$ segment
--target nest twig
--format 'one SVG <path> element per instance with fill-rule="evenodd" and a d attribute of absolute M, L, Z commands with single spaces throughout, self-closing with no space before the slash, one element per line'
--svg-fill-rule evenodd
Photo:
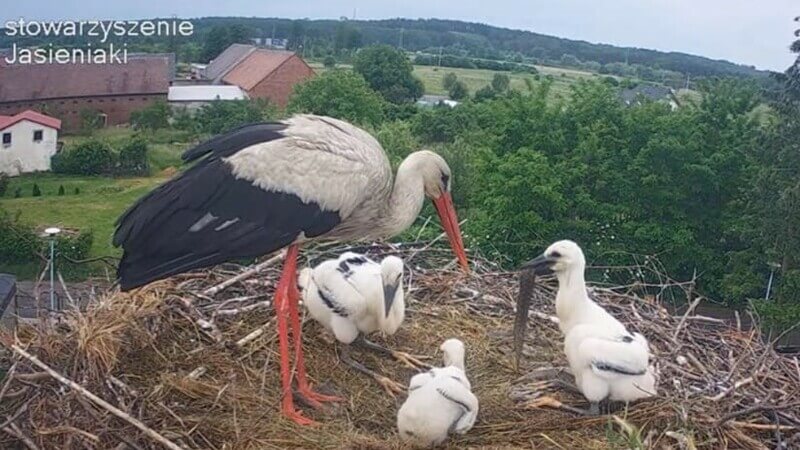
<path fill-rule="evenodd" d="M 251 268 L 229 264 L 175 277 L 130 293 L 109 292 L 83 311 L 72 310 L 61 323 L 20 328 L 15 336 L 0 336 L 0 342 L 12 351 L 6 377 L 0 383 L 0 448 L 162 448 L 168 442 L 185 449 L 316 448 L 401 448 L 394 430 L 399 399 L 388 398 L 374 382 L 339 365 L 334 346 L 311 321 L 304 324 L 304 346 L 310 374 L 322 389 L 350 399 L 344 406 L 325 412 L 307 411 L 323 426 L 303 429 L 281 418 L 278 407 L 281 393 L 274 312 L 270 302 L 279 273 L 279 256 Z M 443 340 L 457 336 L 467 344 L 467 371 L 482 407 L 476 428 L 451 442 L 453 448 L 486 446 L 509 448 L 609 448 L 608 423 L 639 426 L 649 446 L 663 448 L 692 445 L 698 448 L 771 448 L 800 446 L 800 362 L 777 354 L 756 328 L 747 330 L 689 312 L 675 316 L 657 301 L 630 286 L 594 288 L 591 296 L 628 326 L 644 334 L 650 341 L 659 375 L 659 396 L 630 406 L 623 419 L 581 418 L 550 409 L 527 410 L 514 400 L 521 391 L 526 397 L 552 395 L 565 404 L 581 404 L 584 399 L 519 375 L 553 372 L 565 364 L 560 333 L 552 318 L 555 284 L 538 281 L 533 288 L 520 372 L 512 362 L 512 328 L 519 277 L 474 254 L 470 257 L 473 273 L 468 276 L 456 270 L 450 250 L 440 243 L 419 242 L 402 244 L 373 244 L 354 248 L 377 258 L 394 253 L 406 261 L 407 321 L 396 336 L 382 338 L 385 344 L 408 352 L 433 356 Z M 394 361 L 366 353 L 357 355 L 364 363 L 404 384 L 415 372 Z M 308 249 L 303 255 L 311 264 L 346 250 L 342 246 Z"/>

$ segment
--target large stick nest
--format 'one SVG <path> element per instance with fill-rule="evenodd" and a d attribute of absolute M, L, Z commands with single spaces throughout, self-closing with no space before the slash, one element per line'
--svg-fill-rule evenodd
<path fill-rule="evenodd" d="M 659 373 L 658 397 L 633 404 L 610 415 L 588 418 L 549 408 L 530 408 L 531 401 L 547 396 L 574 406 L 585 406 L 585 400 L 542 379 L 548 368 L 565 366 L 560 333 L 552 318 L 555 286 L 550 282 L 536 284 L 522 368 L 515 371 L 510 347 L 518 274 L 504 272 L 481 258 L 472 257 L 473 273 L 465 276 L 454 268 L 449 250 L 427 244 L 377 245 L 359 248 L 376 257 L 392 253 L 405 258 L 408 311 L 405 324 L 395 336 L 375 339 L 393 348 L 431 357 L 433 365 L 441 361 L 436 349 L 447 337 L 461 338 L 467 345 L 467 372 L 482 407 L 474 430 L 447 443 L 453 448 L 623 448 L 635 445 L 651 448 L 800 448 L 800 366 L 797 360 L 778 355 L 756 330 L 745 331 L 718 321 L 688 314 L 673 316 L 652 297 L 606 288 L 592 289 L 592 295 L 614 315 L 649 339 Z M 23 328 L 1 340 L 7 348 L 17 344 L 52 369 L 185 449 L 308 448 L 402 448 L 395 432 L 396 412 L 404 398 L 391 399 L 377 384 L 339 363 L 334 342 L 311 320 L 304 323 L 304 345 L 309 373 L 319 390 L 345 397 L 347 402 L 324 411 L 304 410 L 321 425 L 301 428 L 283 419 L 279 412 L 280 387 L 276 332 L 271 300 L 280 264 L 276 264 L 208 296 L 209 289 L 245 270 L 232 264 L 173 278 L 130 293 L 111 292 L 84 310 L 67 313 L 59 323 Z M 152 437 L 54 378 L 15 351 L 7 377 L 0 384 L 0 448 L 163 448 Z M 397 362 L 360 350 L 353 355 L 372 368 L 406 385 L 415 372 Z M 313 263 L 340 253 L 342 248 L 306 252 Z"/>

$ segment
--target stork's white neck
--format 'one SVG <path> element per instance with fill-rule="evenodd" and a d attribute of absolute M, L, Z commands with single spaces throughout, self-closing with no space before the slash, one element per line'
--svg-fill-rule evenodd
<path fill-rule="evenodd" d="M 559 287 L 556 299 L 556 313 L 559 319 L 559 323 L 560 329 L 564 332 L 571 328 L 571 324 L 575 319 L 579 312 L 587 308 L 586 303 L 590 302 L 587 292 L 586 287 L 583 267 L 574 267 L 567 270 L 557 273 Z"/>
<path fill-rule="evenodd" d="M 416 167 L 416 162 L 412 154 L 402 162 L 397 171 L 393 188 L 388 205 L 388 213 L 385 217 L 384 227 L 388 236 L 394 236 L 404 231 L 413 224 L 421 211 L 425 198 L 424 182 L 421 174 Z"/>

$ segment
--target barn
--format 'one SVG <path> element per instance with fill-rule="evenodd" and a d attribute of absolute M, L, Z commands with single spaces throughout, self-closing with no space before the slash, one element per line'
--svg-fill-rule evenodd
<path fill-rule="evenodd" d="M 104 125 L 114 125 L 128 123 L 132 112 L 148 107 L 157 101 L 167 101 L 168 90 L 174 73 L 174 54 L 131 54 L 126 64 L 21 64 L 0 66 L 0 114 L 13 115 L 30 109 L 44 112 L 62 120 L 65 132 L 81 129 L 83 111 L 96 111 Z"/>
<path fill-rule="evenodd" d="M 295 85 L 313 76 L 315 72 L 307 63 L 294 52 L 274 50 L 256 47 L 251 45 L 233 44 L 208 64 L 205 70 L 205 78 L 216 84 L 224 84 L 238 86 L 251 98 L 266 99 L 275 104 L 285 108 Z"/>
<path fill-rule="evenodd" d="M 0 172 L 12 176 L 30 172 L 49 171 L 51 166 L 51 158 L 57 151 L 58 132 L 61 127 L 61 121 L 55 118 L 31 110 L 27 110 L 12 116 L 0 115 Z"/>

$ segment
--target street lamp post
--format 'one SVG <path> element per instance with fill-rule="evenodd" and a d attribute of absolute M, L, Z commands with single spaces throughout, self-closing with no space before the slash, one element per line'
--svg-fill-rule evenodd
<path fill-rule="evenodd" d="M 52 312 L 57 310 L 57 306 L 55 300 L 55 244 L 56 236 L 62 231 L 58 228 L 52 227 L 46 229 L 45 232 L 49 239 L 50 249 L 49 265 L 50 273 L 50 308 Z"/>

